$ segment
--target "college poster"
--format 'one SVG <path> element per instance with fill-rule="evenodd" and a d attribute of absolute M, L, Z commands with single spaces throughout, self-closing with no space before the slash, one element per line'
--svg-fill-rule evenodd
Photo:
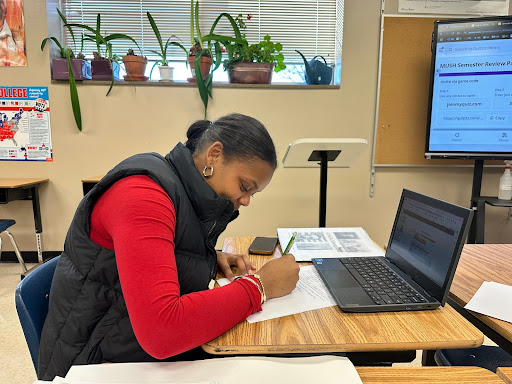
<path fill-rule="evenodd" d="M 48 87 L 0 87 L 0 160 L 37 161 L 53 161 L 51 140 L 50 121 L 50 112 L 48 92 Z"/>
<path fill-rule="evenodd" d="M 27 66 L 25 43 L 25 34 L 23 12 L 23 0 L 0 0 L 0 66 Z"/>

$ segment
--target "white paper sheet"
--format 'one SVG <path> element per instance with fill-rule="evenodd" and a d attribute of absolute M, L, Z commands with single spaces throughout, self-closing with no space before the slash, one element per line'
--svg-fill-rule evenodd
<path fill-rule="evenodd" d="M 509 7 L 509 0 L 431 0 L 399 0 L 398 11 L 402 13 L 419 13 L 442 14 L 464 14 L 487 15 L 508 15 Z"/>
<path fill-rule="evenodd" d="M 495 282 L 484 282 L 464 308 L 466 309 L 505 321 L 512 323 L 512 286 L 502 284 Z"/>
<path fill-rule="evenodd" d="M 207 360 L 184 362 L 131 363 L 73 366 L 65 377 L 69 380 L 84 380 L 102 383 L 135 383 L 139 384 L 148 383 L 167 383 L 175 381 L 184 382 L 203 381 L 211 381 L 221 384 L 280 384 L 284 383 L 303 384 L 309 384 L 319 382 L 323 384 L 363 384 L 354 366 L 347 358 L 334 356 L 316 356 L 312 357 L 282 358 L 252 357 L 217 358 Z"/>
<path fill-rule="evenodd" d="M 357 257 L 379 256 L 383 256 L 384 252 L 374 243 L 363 228 L 359 227 L 346 227 L 342 228 L 277 228 L 280 245 L 283 252 L 294 231 L 298 232 L 295 241 L 289 253 L 293 254 L 297 261 L 309 261 L 313 258 Z"/>
<path fill-rule="evenodd" d="M 98 376 L 98 378 L 93 381 L 85 381 L 81 378 L 75 379 L 67 378 L 63 378 L 58 376 L 53 379 L 53 381 L 45 381 L 37 380 L 32 384 L 103 384 L 107 382 L 102 380 L 101 375 L 96 375 L 92 372 L 92 376 Z M 217 384 L 213 381 L 182 381 L 178 382 L 174 381 L 167 381 L 165 382 L 159 382 L 159 384 Z M 121 383 L 126 384 L 134 384 L 143 383 L 135 379 L 131 378 L 129 382 L 125 380 Z M 91 366 L 96 368 L 96 365 Z M 109 383 L 112 381 L 108 381 Z"/>
<path fill-rule="evenodd" d="M 300 267 L 299 280 L 295 289 L 289 294 L 282 297 L 270 299 L 262 305 L 262 311 L 250 315 L 247 319 L 248 323 L 253 323 L 318 309 L 337 305 L 335 302 L 314 266 L 313 265 Z M 230 283 L 228 279 L 218 279 L 219 286 L 223 286 Z"/>

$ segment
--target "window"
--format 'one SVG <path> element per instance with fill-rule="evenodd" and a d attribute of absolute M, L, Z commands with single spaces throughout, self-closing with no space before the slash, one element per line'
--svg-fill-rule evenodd
<path fill-rule="evenodd" d="M 343 0 L 199 0 L 200 25 L 202 34 L 207 34 L 213 22 L 220 13 L 225 12 L 235 17 L 240 14 L 251 17 L 246 22 L 245 34 L 249 43 L 255 43 L 263 39 L 266 34 L 270 35 L 273 42 L 282 42 L 287 69 L 273 75 L 274 82 L 295 83 L 303 82 L 303 61 L 295 50 L 301 51 L 308 60 L 317 55 L 322 55 L 330 65 L 341 66 L 341 54 L 343 18 Z M 145 13 L 150 12 L 159 28 L 164 41 L 172 35 L 177 35 L 185 48 L 190 49 L 190 27 L 189 22 L 190 0 L 123 0 L 62 0 L 62 10 L 69 23 L 81 23 L 95 28 L 97 13 L 101 14 L 101 34 L 122 33 L 131 36 L 139 43 L 149 61 L 148 74 L 157 58 L 150 50 L 157 50 L 157 42 Z M 190 76 L 185 64 L 186 58 L 182 50 L 173 47 L 170 52 L 171 65 L 175 67 L 175 79 L 185 79 Z M 128 48 L 135 48 L 129 40 L 114 40 L 113 45 L 114 51 L 119 55 L 124 55 Z M 232 31 L 227 21 L 223 19 L 216 28 L 216 33 L 231 35 Z M 220 67 L 214 74 L 214 81 L 227 81 L 227 76 Z M 89 59 L 96 45 L 86 41 L 84 52 Z M 67 46 L 72 46 L 71 36 L 65 35 Z"/>

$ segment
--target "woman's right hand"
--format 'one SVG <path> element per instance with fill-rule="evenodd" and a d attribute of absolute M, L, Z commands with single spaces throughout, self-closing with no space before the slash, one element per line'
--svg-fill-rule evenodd
<path fill-rule="evenodd" d="M 291 292 L 295 287 L 299 279 L 299 266 L 295 261 L 293 254 L 286 254 L 279 258 L 270 261 L 263 266 L 258 272 L 265 290 L 265 292 L 267 299 L 283 296 Z"/>

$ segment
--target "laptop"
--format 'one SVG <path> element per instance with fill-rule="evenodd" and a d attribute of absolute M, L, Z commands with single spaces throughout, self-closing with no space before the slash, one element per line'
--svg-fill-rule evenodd
<path fill-rule="evenodd" d="M 340 308 L 346 312 L 375 312 L 425 310 L 435 309 L 445 304 L 462 249 L 467 235 L 473 214 L 472 210 L 408 190 L 404 189 L 400 201 L 386 252 L 384 257 L 316 258 L 312 261 Z"/>

